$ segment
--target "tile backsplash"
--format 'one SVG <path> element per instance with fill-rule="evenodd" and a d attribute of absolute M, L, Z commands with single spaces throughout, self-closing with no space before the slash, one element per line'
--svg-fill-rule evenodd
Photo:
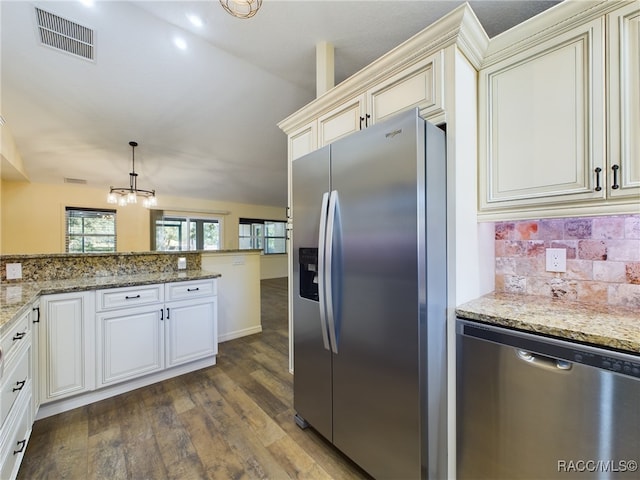
<path fill-rule="evenodd" d="M 542 296 L 604 304 L 619 305 L 640 308 L 640 215 L 621 215 L 615 216 L 531 220 L 525 221 L 501 222 L 495 224 L 496 291 Z M 546 272 L 546 248 L 566 248 L 567 272 L 560 273 Z"/>

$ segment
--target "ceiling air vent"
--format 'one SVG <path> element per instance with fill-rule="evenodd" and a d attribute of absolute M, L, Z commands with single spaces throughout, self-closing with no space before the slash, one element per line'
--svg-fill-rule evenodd
<path fill-rule="evenodd" d="M 36 7 L 36 12 L 38 27 L 41 43 L 48 46 L 52 47 L 89 60 L 94 60 L 94 33 L 91 29 Z"/>
<path fill-rule="evenodd" d="M 87 184 L 87 180 L 83 179 L 81 179 L 65 177 L 64 179 L 64 183 L 75 184 Z"/>

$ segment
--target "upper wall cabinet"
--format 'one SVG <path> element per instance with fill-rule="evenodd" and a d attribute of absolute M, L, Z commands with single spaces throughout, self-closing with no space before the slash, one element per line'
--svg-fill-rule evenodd
<path fill-rule="evenodd" d="M 503 219 L 542 216 L 586 215 L 604 213 L 624 213 L 638 211 L 640 169 L 638 165 L 638 15 L 637 2 L 607 15 L 603 14 L 523 48 L 513 41 L 513 52 L 479 71 L 480 99 L 479 205 L 480 217 L 486 219 Z M 607 83 L 607 71 L 611 80 Z"/>
<path fill-rule="evenodd" d="M 612 197 L 631 196 L 640 202 L 640 3 L 634 2 L 608 15 L 608 30 L 609 48 L 608 52 L 609 66 L 608 100 L 609 138 L 610 181 L 608 183 L 609 193 Z"/>
<path fill-rule="evenodd" d="M 442 51 L 410 65 L 356 96 L 341 103 L 317 118 L 317 141 L 308 145 L 315 144 L 317 149 L 341 138 L 408 109 L 417 108 L 425 119 L 442 112 Z"/>
<path fill-rule="evenodd" d="M 489 40 L 469 5 L 464 4 L 374 61 L 281 122 L 278 126 L 288 135 L 289 157 L 290 161 L 403 111 L 417 108 L 421 116 L 435 124 L 446 123 L 447 107 L 446 103 L 456 86 L 454 80 L 456 69 L 454 60 L 456 52 L 462 54 L 467 62 L 477 70 Z"/>

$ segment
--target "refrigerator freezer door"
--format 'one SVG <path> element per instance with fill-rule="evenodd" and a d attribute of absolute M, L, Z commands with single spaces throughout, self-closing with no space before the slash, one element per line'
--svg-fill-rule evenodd
<path fill-rule="evenodd" d="M 333 355 L 333 442 L 342 451 L 376 478 L 421 478 L 421 395 L 419 347 L 425 341 L 419 337 L 427 334 L 420 327 L 426 293 L 425 279 L 420 276 L 419 250 L 424 248 L 424 234 L 420 230 L 424 216 L 425 122 L 412 112 L 381 124 L 376 125 L 332 144 L 332 187 L 339 195 L 338 224 L 333 242 L 341 253 L 334 256 L 331 275 L 334 280 L 334 312 L 337 319 L 337 355 Z"/>
<path fill-rule="evenodd" d="M 328 146 L 293 161 L 292 167 L 293 277 L 293 300 L 292 304 L 294 324 L 294 408 L 298 414 L 324 436 L 328 439 L 332 439 L 331 355 L 330 350 L 326 349 L 323 339 L 327 334 L 322 326 L 319 302 L 300 295 L 302 269 L 300 251 L 307 252 L 318 248 L 319 235 L 323 195 L 330 191 L 330 150 Z M 307 271 L 314 268 L 306 265 Z M 318 264 L 314 267 L 318 272 Z"/>

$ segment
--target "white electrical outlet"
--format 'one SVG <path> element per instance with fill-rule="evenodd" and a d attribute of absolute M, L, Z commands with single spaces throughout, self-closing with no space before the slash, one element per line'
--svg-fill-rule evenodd
<path fill-rule="evenodd" d="M 17 279 L 21 279 L 22 277 L 22 268 L 21 263 L 7 263 L 6 266 L 6 279 L 8 280 Z"/>
<path fill-rule="evenodd" d="M 179 257 L 178 260 L 178 269 L 182 270 L 187 268 L 187 264 L 186 257 Z"/>
<path fill-rule="evenodd" d="M 562 248 L 546 248 L 546 271 L 553 272 L 566 272 L 566 249 Z"/>

